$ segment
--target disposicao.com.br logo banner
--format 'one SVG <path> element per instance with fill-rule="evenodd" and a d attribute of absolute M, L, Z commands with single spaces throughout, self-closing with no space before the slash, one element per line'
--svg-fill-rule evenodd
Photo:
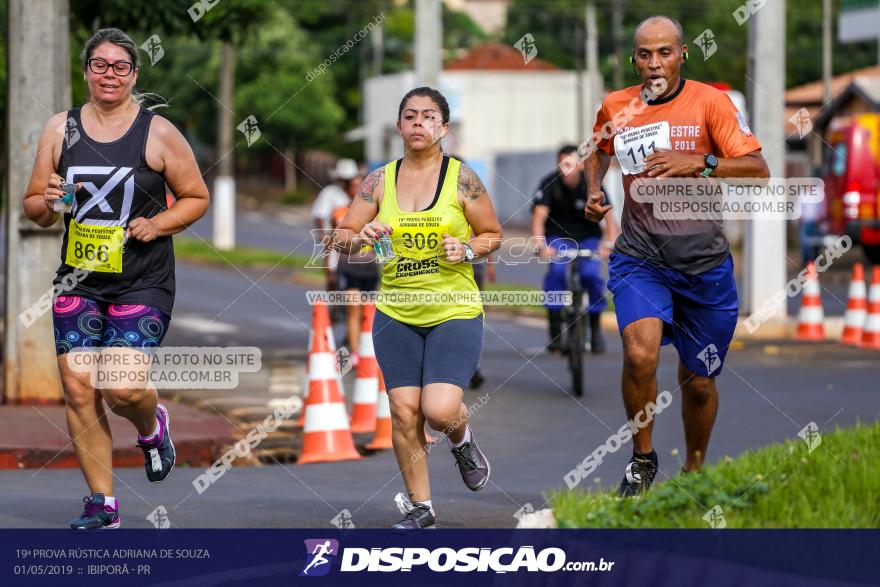
<path fill-rule="evenodd" d="M 450 572 L 478 572 L 509 573 L 521 571 L 534 572 L 576 571 L 599 572 L 610 571 L 615 563 L 602 558 L 598 561 L 567 561 L 565 550 L 555 547 L 537 549 L 533 546 L 527 545 L 516 547 L 466 547 L 462 548 L 442 547 L 431 548 L 417 547 L 344 547 L 339 554 L 338 541 L 330 539 L 306 539 L 307 563 L 299 576 L 326 575 L 333 566 L 332 561 L 341 553 L 339 572 L 409 572 L 415 569 L 441 573 Z"/>

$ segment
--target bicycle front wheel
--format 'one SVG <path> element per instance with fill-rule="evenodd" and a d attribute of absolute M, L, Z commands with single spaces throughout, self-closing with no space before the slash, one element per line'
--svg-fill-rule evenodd
<path fill-rule="evenodd" d="M 574 395 L 578 397 L 583 395 L 584 380 L 585 327 L 583 314 L 574 313 L 572 321 L 569 325 L 567 343 L 567 350 L 569 366 L 572 380 L 572 390 Z"/>

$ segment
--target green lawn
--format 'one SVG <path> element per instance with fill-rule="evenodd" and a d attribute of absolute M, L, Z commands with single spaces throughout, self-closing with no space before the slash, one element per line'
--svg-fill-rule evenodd
<path fill-rule="evenodd" d="M 800 438 L 754 451 L 707 468 L 699 474 L 680 475 L 656 484 L 646 496 L 622 501 L 611 493 L 585 492 L 581 490 L 553 492 L 551 503 L 560 527 L 643 528 L 697 528 L 710 526 L 702 517 L 715 506 L 722 508 L 727 527 L 744 528 L 879 528 L 880 522 L 880 422 L 821 434 L 821 444 L 810 453 L 805 442 Z M 668 454 L 660 456 L 668 466 L 676 459 Z"/>
<path fill-rule="evenodd" d="M 261 248 L 245 246 L 237 246 L 229 251 L 218 251 L 208 242 L 200 239 L 188 237 L 175 237 L 173 241 L 176 257 L 182 260 L 216 265 L 220 267 L 233 265 L 241 269 L 266 269 L 274 267 L 297 269 L 303 269 L 309 260 L 309 256 L 293 253 L 284 253 Z M 320 272 L 317 268 L 313 272 Z"/>

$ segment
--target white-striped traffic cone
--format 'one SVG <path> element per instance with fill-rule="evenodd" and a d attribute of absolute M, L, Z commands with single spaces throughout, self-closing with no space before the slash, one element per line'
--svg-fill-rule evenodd
<path fill-rule="evenodd" d="M 869 349 L 880 350 L 880 266 L 874 266 L 872 272 L 871 283 L 868 295 L 868 302 L 867 317 L 864 329 L 861 346 Z"/>
<path fill-rule="evenodd" d="M 824 319 L 824 312 L 821 304 L 820 287 L 816 270 L 813 262 L 808 262 L 807 267 L 806 281 L 803 291 L 796 336 L 797 340 L 820 341 L 825 340 Z"/>
<path fill-rule="evenodd" d="M 351 428 L 353 433 L 365 433 L 372 432 L 376 429 L 377 406 L 379 382 L 378 377 L 379 369 L 373 348 L 372 331 L 375 308 L 372 304 L 364 304 L 363 309 L 359 342 L 359 360 L 356 370 L 356 377 L 353 395 Z"/>
<path fill-rule="evenodd" d="M 866 290 L 863 267 L 861 263 L 855 263 L 850 284 L 844 322 L 844 328 L 841 339 L 842 344 L 859 346 L 862 340 L 864 327 L 867 315 Z"/>
<path fill-rule="evenodd" d="M 361 459 L 355 447 L 349 424 L 344 400 L 339 390 L 337 380 L 337 363 L 335 354 L 331 352 L 324 328 L 313 329 L 313 342 L 309 362 L 310 381 L 307 400 L 304 408 L 305 416 L 301 454 L 297 460 L 297 464 Z"/>
<path fill-rule="evenodd" d="M 307 364 L 309 363 L 312 352 L 315 332 L 324 332 L 330 349 L 333 354 L 336 365 L 337 379 L 337 383 L 340 393 L 344 398 L 345 394 L 341 371 L 338 364 L 335 342 L 330 315 L 327 305 L 320 301 L 315 301 L 313 308 L 313 318 L 307 353 Z M 308 393 L 310 382 L 310 376 L 309 369 L 306 367 L 303 379 L 303 389 Z M 304 425 L 305 412 L 303 411 L 295 424 L 298 428 Z"/>

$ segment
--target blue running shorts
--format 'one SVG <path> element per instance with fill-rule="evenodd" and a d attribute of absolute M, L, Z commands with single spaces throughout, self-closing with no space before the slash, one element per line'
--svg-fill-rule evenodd
<path fill-rule="evenodd" d="M 609 259 L 609 289 L 612 293 L 620 332 L 633 322 L 648 317 L 660 318 L 664 323 L 662 345 L 673 344 L 686 368 L 696 375 L 715 377 L 720 372 L 737 324 L 738 308 L 737 291 L 733 273 L 733 261 L 731 255 L 720 265 L 699 275 L 689 275 L 675 269 L 660 267 L 649 261 L 614 252 Z"/>

